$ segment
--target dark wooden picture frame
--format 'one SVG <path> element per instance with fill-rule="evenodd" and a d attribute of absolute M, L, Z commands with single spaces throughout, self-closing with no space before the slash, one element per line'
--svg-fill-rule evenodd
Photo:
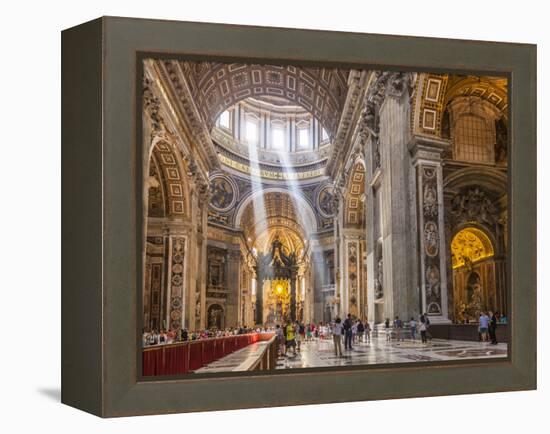
<path fill-rule="evenodd" d="M 62 402 L 103 417 L 304 404 L 531 389 L 536 388 L 536 323 L 521 320 L 534 317 L 536 310 L 536 46 L 532 45 L 252 27 L 106 17 L 63 31 L 62 42 Z M 138 120 L 142 112 L 137 90 L 141 83 L 139 63 L 151 54 L 158 57 L 218 58 L 253 61 L 320 63 L 328 65 L 355 65 L 387 70 L 449 71 L 507 75 L 509 82 L 510 119 L 509 136 L 509 259 L 510 317 L 520 319 L 511 322 L 509 357 L 503 361 L 361 367 L 271 374 L 142 380 L 140 373 L 138 314 L 140 280 L 141 232 L 139 209 L 140 186 Z"/>

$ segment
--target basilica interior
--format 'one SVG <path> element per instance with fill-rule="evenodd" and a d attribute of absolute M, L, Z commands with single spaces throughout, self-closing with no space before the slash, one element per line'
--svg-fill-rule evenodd
<path fill-rule="evenodd" d="M 192 330 L 271 326 L 290 320 L 319 323 L 351 315 L 375 325 L 393 317 L 411 318 L 426 312 L 433 324 L 475 322 L 483 309 L 507 313 L 507 183 L 508 103 L 507 80 L 501 77 L 329 68 L 295 64 L 279 65 L 148 59 L 143 64 L 143 240 L 143 326 L 151 329 Z"/>

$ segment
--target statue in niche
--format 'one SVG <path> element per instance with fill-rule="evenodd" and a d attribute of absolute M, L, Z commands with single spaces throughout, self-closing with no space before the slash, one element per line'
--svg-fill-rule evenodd
<path fill-rule="evenodd" d="M 213 179 L 210 184 L 211 194 L 211 203 L 214 208 L 221 209 L 225 209 L 230 205 L 233 200 L 234 196 L 234 192 L 232 187 L 228 181 L 225 178 L 219 177 Z"/>
<path fill-rule="evenodd" d="M 377 299 L 382 298 L 384 294 L 383 293 L 383 261 L 382 257 L 378 260 L 377 269 L 377 277 L 375 280 L 375 295 Z"/>
<path fill-rule="evenodd" d="M 212 328 L 220 329 L 222 328 L 223 310 L 219 305 L 215 304 L 216 305 L 211 305 L 208 309 L 208 322 L 207 324 L 209 329 L 214 329 Z"/>
<path fill-rule="evenodd" d="M 195 320 L 196 324 L 200 324 L 201 314 L 201 307 L 200 292 L 196 292 L 195 294 L 196 298 L 195 313 Z"/>

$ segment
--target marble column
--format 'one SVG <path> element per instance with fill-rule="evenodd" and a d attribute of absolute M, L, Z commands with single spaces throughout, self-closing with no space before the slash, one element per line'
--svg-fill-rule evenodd
<path fill-rule="evenodd" d="M 448 141 L 416 136 L 411 141 L 409 145 L 415 170 L 416 178 L 418 235 L 419 245 L 419 277 L 418 284 L 420 291 L 421 302 L 420 304 L 422 313 L 427 312 L 432 322 L 449 322 L 446 256 L 446 244 L 444 222 L 443 180 L 441 160 L 441 154 L 450 146 Z"/>
<path fill-rule="evenodd" d="M 407 147 L 410 139 L 410 102 L 406 74 L 395 73 L 388 81 L 385 98 L 381 104 L 379 112 L 380 124 L 379 142 L 381 171 L 380 188 L 380 214 L 382 247 L 381 254 L 383 267 L 381 271 L 384 302 L 384 316 L 391 319 L 398 315 L 402 319 L 418 314 L 418 298 L 415 293 L 413 275 L 414 247 L 411 217 L 409 203 L 411 195 L 410 176 L 412 169 Z"/>

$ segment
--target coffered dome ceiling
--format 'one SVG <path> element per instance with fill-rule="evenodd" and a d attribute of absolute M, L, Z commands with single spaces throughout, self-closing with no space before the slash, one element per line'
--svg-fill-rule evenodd
<path fill-rule="evenodd" d="M 253 64 L 200 62 L 181 62 L 181 67 L 187 80 L 191 94 L 198 109 L 210 129 L 219 115 L 227 108 L 246 98 L 255 97 L 278 97 L 300 106 L 317 118 L 332 137 L 335 133 L 347 94 L 347 84 L 348 70 L 321 68 L 308 68 L 292 66 L 261 65 Z"/>

